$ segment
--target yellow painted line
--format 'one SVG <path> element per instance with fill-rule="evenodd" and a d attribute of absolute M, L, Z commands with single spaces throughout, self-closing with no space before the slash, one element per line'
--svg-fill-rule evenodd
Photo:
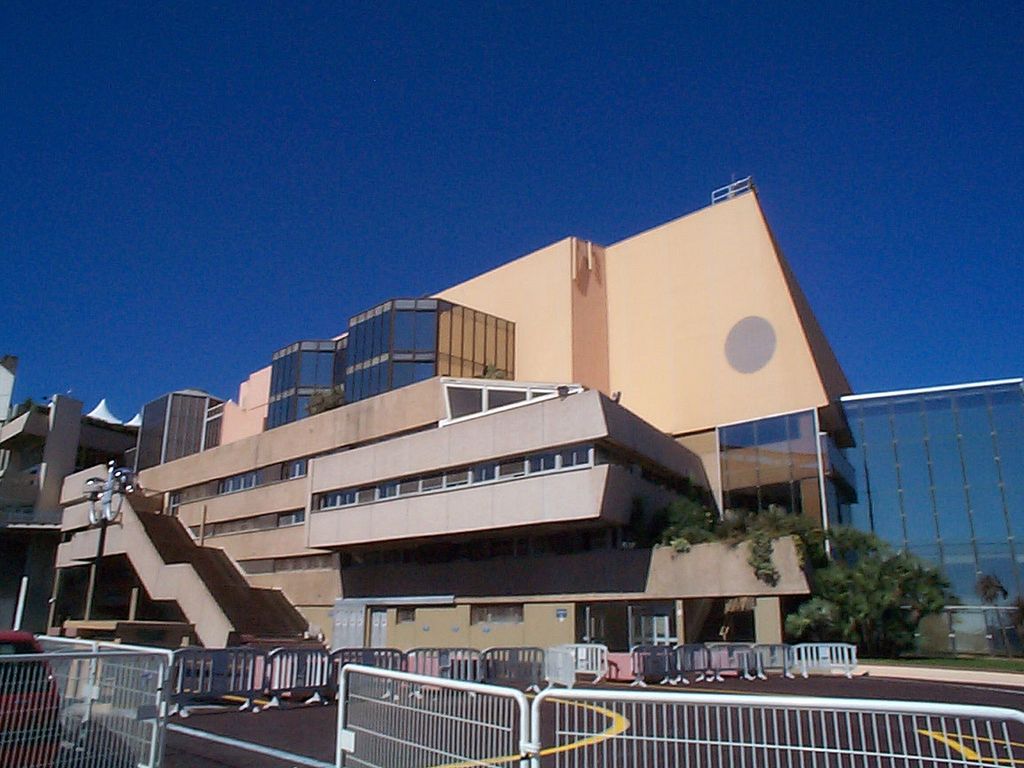
<path fill-rule="evenodd" d="M 554 701 L 570 706 L 574 706 L 593 711 L 608 718 L 611 723 L 605 730 L 599 733 L 571 743 L 541 750 L 540 756 L 546 756 L 574 750 L 597 744 L 614 737 L 628 730 L 631 724 L 627 718 L 620 714 L 606 708 L 591 704 L 580 702 L 562 701 L 555 699 Z M 516 754 L 471 761 L 446 764 L 432 767 L 436 768 L 471 768 L 482 765 L 499 765 L 522 760 L 522 755 Z"/>
<path fill-rule="evenodd" d="M 918 729 L 918 733 L 929 737 L 937 741 L 946 745 L 966 758 L 970 760 L 983 761 L 984 759 L 980 755 L 946 734 L 941 732 Z"/>
<path fill-rule="evenodd" d="M 965 745 L 960 741 L 952 738 L 946 733 L 919 729 L 918 733 L 929 737 L 946 745 L 963 756 L 967 759 L 998 766 L 1015 766 L 1020 765 L 1020 761 L 1012 757 L 1007 758 L 985 757 Z M 962 739 L 975 742 L 986 742 L 999 746 L 1011 746 L 1024 747 L 1024 744 L 1016 742 L 996 740 L 985 737 L 978 737 L 961 735 Z"/>
<path fill-rule="evenodd" d="M 245 702 L 250 700 L 243 697 L 232 695 L 225 695 L 220 697 L 221 699 L 229 701 Z M 266 706 L 270 704 L 270 700 L 252 699 L 252 702 L 261 706 Z"/>

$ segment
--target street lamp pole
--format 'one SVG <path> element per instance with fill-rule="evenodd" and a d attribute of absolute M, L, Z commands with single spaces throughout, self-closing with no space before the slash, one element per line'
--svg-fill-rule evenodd
<path fill-rule="evenodd" d="M 90 568 L 84 619 L 91 620 L 98 569 L 104 553 L 108 526 L 118 518 L 126 495 L 135 489 L 134 474 L 130 469 L 116 466 L 116 461 L 109 461 L 106 479 L 90 478 L 84 482 L 83 492 L 89 503 L 89 521 L 91 526 L 99 527 L 97 553 Z"/>

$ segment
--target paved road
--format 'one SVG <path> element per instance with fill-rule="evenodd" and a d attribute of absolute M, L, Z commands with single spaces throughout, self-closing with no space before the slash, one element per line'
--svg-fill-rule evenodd
<path fill-rule="evenodd" d="M 940 702 L 1006 707 L 1024 711 L 1024 690 L 992 686 L 971 686 L 934 682 L 858 677 L 853 679 L 817 677 L 791 680 L 776 677 L 768 681 L 750 682 L 734 679 L 663 689 L 652 685 L 647 690 L 676 690 L 683 693 L 692 692 L 771 694 Z M 208 713 L 197 713 L 186 719 L 172 718 L 173 724 L 296 754 L 324 763 L 334 761 L 337 707 L 318 705 L 254 713 L 225 710 Z M 224 744 L 217 744 L 172 731 L 168 733 L 164 766 L 171 768 L 282 768 L 303 764 L 296 761 L 261 755 Z M 628 765 L 621 754 L 603 760 L 595 747 L 590 754 L 579 752 L 570 759 L 558 757 L 561 765 Z M 1013 740 L 1024 742 L 1024 734 L 1013 733 Z M 1001 762 L 990 757 L 982 760 L 994 766 Z M 964 743 L 980 750 L 976 742 Z M 554 764 L 555 757 L 544 762 Z M 551 743 L 548 733 L 544 743 Z M 554 738 L 554 725 L 549 735 Z"/>

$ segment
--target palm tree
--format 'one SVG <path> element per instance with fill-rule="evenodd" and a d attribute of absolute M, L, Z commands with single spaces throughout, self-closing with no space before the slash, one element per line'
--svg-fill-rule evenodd
<path fill-rule="evenodd" d="M 1005 600 L 1008 596 L 1008 592 L 997 576 L 989 574 L 983 574 L 978 579 L 976 585 L 976 591 L 981 600 L 988 606 L 994 606 L 997 601 L 1001 599 Z M 996 618 L 1002 636 L 1003 646 L 1008 656 L 1011 652 L 1010 646 L 1004 622 L 997 611 Z"/>

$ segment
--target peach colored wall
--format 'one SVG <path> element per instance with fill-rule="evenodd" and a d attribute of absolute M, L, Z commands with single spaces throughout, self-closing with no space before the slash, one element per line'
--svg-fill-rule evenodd
<path fill-rule="evenodd" d="M 225 402 L 221 428 L 221 445 L 263 432 L 264 419 L 267 416 L 271 367 L 268 366 L 251 374 L 248 379 L 240 384 L 237 404 L 231 401 Z"/>
<path fill-rule="evenodd" d="M 575 277 L 572 286 L 572 328 L 573 380 L 591 388 L 610 394 L 609 381 L 607 295 L 607 279 L 604 248 L 589 242 L 573 238 L 573 257 Z"/>
<path fill-rule="evenodd" d="M 468 647 L 482 650 L 491 647 L 516 647 L 531 646 L 545 648 L 559 644 L 572 643 L 575 638 L 575 609 L 572 603 L 528 603 L 524 605 L 522 623 L 471 623 L 471 605 L 465 604 L 441 607 L 416 607 L 415 621 L 397 623 L 397 611 L 393 608 L 388 609 L 388 645 L 404 650 L 419 647 Z M 566 618 L 560 621 L 557 617 L 557 609 L 565 609 Z"/>
<path fill-rule="evenodd" d="M 611 387 L 622 392 L 622 404 L 671 434 L 695 431 L 715 425 L 826 404 L 827 398 L 786 281 L 781 254 L 777 253 L 754 194 L 747 194 L 692 214 L 608 247 L 607 253 Z M 774 354 L 760 370 L 741 374 L 730 365 L 725 352 L 726 339 L 738 320 L 757 315 L 772 324 L 776 341 Z"/>
<path fill-rule="evenodd" d="M 441 298 L 504 318 L 516 323 L 516 345 L 515 378 L 522 381 L 571 382 L 573 377 L 572 360 L 571 254 L 574 238 L 568 238 L 498 267 L 484 274 L 436 294 L 436 298 Z"/>

